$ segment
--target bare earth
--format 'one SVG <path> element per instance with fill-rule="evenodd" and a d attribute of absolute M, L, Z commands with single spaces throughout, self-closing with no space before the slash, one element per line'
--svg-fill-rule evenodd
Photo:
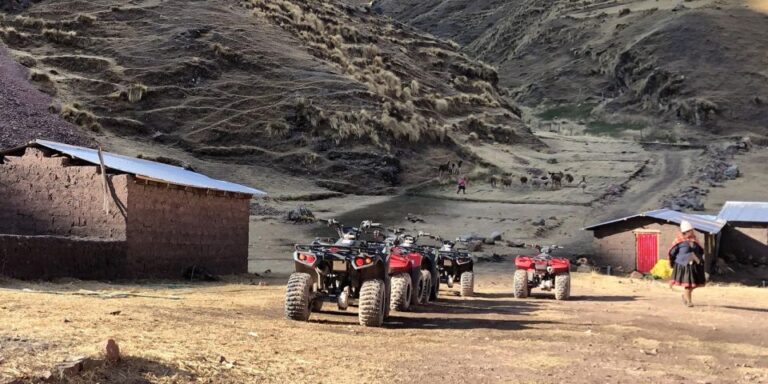
<path fill-rule="evenodd" d="M 559 302 L 543 293 L 525 301 L 512 299 L 510 264 L 480 265 L 477 298 L 462 299 L 444 290 L 439 301 L 414 313 L 397 313 L 383 329 L 358 327 L 354 309 L 345 314 L 327 306 L 329 311 L 314 315 L 307 324 L 282 319 L 283 279 L 260 280 L 268 285 L 251 285 L 244 279 L 218 284 L 111 285 L 96 283 L 42 284 L 4 282 L 1 292 L 0 380 L 19 378 L 29 382 L 66 357 L 79 355 L 98 356 L 99 345 L 109 336 L 118 340 L 126 360 L 115 367 L 95 368 L 73 382 L 162 383 L 206 382 L 211 383 L 259 382 L 280 383 L 456 383 L 460 382 L 581 383 L 605 382 L 702 383 L 768 383 L 768 324 L 764 321 L 768 307 L 768 291 L 758 288 L 717 286 L 696 291 L 697 308 L 683 307 L 678 292 L 665 284 L 587 274 L 575 274 L 573 301 Z M 76 295 L 80 288 L 105 293 L 129 293 L 143 297 L 105 298 Z"/>

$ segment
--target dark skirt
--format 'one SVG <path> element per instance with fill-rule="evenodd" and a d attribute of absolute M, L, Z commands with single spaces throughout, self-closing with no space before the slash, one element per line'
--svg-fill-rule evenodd
<path fill-rule="evenodd" d="M 692 264 L 682 265 L 676 264 L 674 265 L 672 279 L 673 279 L 672 284 L 675 285 L 693 289 L 693 288 L 702 287 L 706 285 L 706 279 L 703 265 L 694 263 Z"/>

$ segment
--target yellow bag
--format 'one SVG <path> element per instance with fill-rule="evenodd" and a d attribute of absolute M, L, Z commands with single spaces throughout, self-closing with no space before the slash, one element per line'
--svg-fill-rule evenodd
<path fill-rule="evenodd" d="M 650 271 L 651 275 L 656 278 L 663 279 L 668 279 L 672 276 L 673 270 L 670 265 L 669 260 L 664 259 L 658 260 L 654 267 Z"/>

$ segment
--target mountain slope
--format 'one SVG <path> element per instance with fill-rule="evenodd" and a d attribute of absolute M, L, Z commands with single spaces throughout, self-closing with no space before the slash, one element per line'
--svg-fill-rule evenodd
<path fill-rule="evenodd" d="M 499 66 L 500 86 L 511 88 L 519 102 L 532 106 L 544 104 L 576 104 L 590 107 L 593 118 L 639 119 L 669 133 L 694 136 L 683 127 L 692 126 L 720 135 L 751 133 L 768 135 L 768 55 L 768 19 L 756 0 L 749 3 L 703 0 L 681 2 L 636 0 L 604 1 L 483 0 L 479 1 L 453 0 L 384 0 L 377 2 L 377 8 L 399 20 L 442 37 L 458 41 L 469 55 Z"/>
<path fill-rule="evenodd" d="M 497 132 L 493 140 L 540 145 L 514 113 L 514 107 L 496 90 L 497 75 L 494 69 L 458 53 L 452 44 L 408 29 L 396 28 L 382 18 L 367 13 L 361 8 L 328 1 L 226 1 L 139 0 L 128 3 L 109 1 L 52 0 L 35 3 L 20 13 L 2 15 L 0 36 L 20 62 L 29 67 L 38 86 L 56 96 L 61 116 L 99 135 L 128 136 L 178 146 L 198 155 L 240 163 L 269 164 L 292 174 L 308 176 L 332 188 L 356 192 L 377 192 L 383 187 L 418 182 L 432 175 L 430 168 L 447 157 L 470 156 L 463 147 L 470 130 L 463 122 L 472 116 L 487 116 L 486 130 Z"/>

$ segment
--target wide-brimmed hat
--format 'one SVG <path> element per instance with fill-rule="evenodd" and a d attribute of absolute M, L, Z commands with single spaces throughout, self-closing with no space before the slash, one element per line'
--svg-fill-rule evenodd
<path fill-rule="evenodd" d="M 682 220 L 680 224 L 680 229 L 682 233 L 684 233 L 690 231 L 694 229 L 693 225 L 688 221 L 686 220 Z"/>

